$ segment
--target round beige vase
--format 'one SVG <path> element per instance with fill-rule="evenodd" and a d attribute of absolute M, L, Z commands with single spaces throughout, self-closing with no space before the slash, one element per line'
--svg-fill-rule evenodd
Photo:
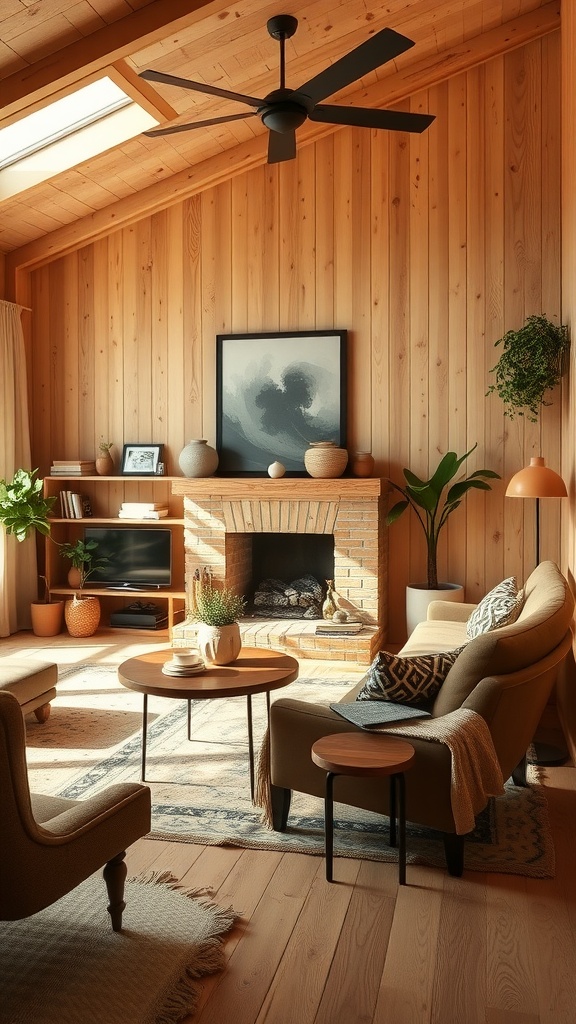
<path fill-rule="evenodd" d="M 338 447 L 333 441 L 322 441 L 320 442 L 312 442 L 304 454 L 304 464 L 309 475 L 315 478 L 336 478 L 342 476 L 348 461 L 348 453 L 346 449 Z"/>
<path fill-rule="evenodd" d="M 70 635 L 74 637 L 91 637 L 98 627 L 100 619 L 100 603 L 98 597 L 83 597 L 79 598 L 75 595 L 72 599 L 66 601 L 64 614 L 67 628 Z"/>
<path fill-rule="evenodd" d="M 217 451 L 203 439 L 195 439 L 188 442 L 179 455 L 179 466 L 185 476 L 189 478 L 199 478 L 212 476 L 218 467 L 219 459 Z"/>
<path fill-rule="evenodd" d="M 437 589 L 429 590 L 426 584 L 411 584 L 406 587 L 406 617 L 408 637 L 419 623 L 425 621 L 427 617 L 428 605 L 433 601 L 439 600 L 457 602 L 464 602 L 464 590 L 463 585 L 447 583 L 440 583 Z"/>
<path fill-rule="evenodd" d="M 242 646 L 239 625 L 236 621 L 230 625 L 218 626 L 211 626 L 200 622 L 197 635 L 197 643 L 201 655 L 207 662 L 218 665 L 225 665 L 235 661 L 239 654 Z"/>

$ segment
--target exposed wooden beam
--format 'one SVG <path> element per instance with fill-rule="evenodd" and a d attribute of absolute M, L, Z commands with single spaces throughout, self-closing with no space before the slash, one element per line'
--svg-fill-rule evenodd
<path fill-rule="evenodd" d="M 226 180 L 263 164 L 267 154 L 267 135 L 262 135 L 152 185 L 109 206 L 25 245 L 6 256 L 7 279 L 20 268 L 40 266 L 70 251 Z M 508 51 L 560 28 L 560 4 L 555 0 L 540 9 L 465 42 L 431 60 L 417 62 L 400 74 L 383 79 L 368 90 L 362 90 L 346 99 L 351 105 L 364 104 L 367 100 L 374 106 L 392 106 L 422 91 Z M 297 137 L 300 148 L 340 129 L 333 126 L 306 122 Z"/>
<path fill-rule="evenodd" d="M 2 120 L 8 120 L 24 109 L 33 111 L 54 93 L 71 85 L 76 81 L 164 38 L 171 33 L 193 24 L 210 14 L 228 7 L 226 0 L 154 0 L 154 2 L 117 21 L 105 26 L 79 41 L 68 45 L 33 64 L 14 73 L 0 83 L 2 102 Z"/>

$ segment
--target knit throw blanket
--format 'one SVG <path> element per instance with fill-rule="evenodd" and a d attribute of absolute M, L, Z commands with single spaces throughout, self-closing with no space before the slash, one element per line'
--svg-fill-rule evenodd
<path fill-rule="evenodd" d="M 400 722 L 383 727 L 371 728 L 369 732 L 392 733 L 409 738 L 417 738 L 447 744 L 452 754 L 451 779 L 451 801 L 456 831 L 460 836 L 474 830 L 476 816 L 485 806 L 489 797 L 501 795 L 504 790 L 502 773 L 495 752 L 488 726 L 482 717 L 470 709 L 461 708 L 444 716 L 410 724 Z M 254 803 L 263 810 L 266 823 L 271 827 L 270 784 L 270 759 L 269 736 L 267 731 L 260 753 L 256 791 Z"/>

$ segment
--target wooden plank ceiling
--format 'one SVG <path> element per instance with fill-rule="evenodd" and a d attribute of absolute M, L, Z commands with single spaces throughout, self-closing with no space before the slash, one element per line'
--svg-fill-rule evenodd
<path fill-rule="evenodd" d="M 219 0 L 97 0 L 2 0 L 0 7 L 0 117 L 5 123 L 35 108 L 63 87 L 70 88 L 87 74 L 115 64 L 138 72 L 147 67 L 259 97 L 278 87 L 279 46 L 266 31 L 267 19 L 282 12 L 298 17 L 299 31 L 286 43 L 286 85 L 295 88 L 384 27 L 392 27 L 415 41 L 411 51 L 326 101 L 391 107 L 416 91 L 473 63 L 558 27 L 560 3 L 547 0 L 369 0 L 295 0 L 291 3 L 240 0 L 232 6 Z M 141 135 L 0 204 L 0 251 L 7 253 L 64 227 L 194 168 L 206 167 L 225 154 L 229 174 L 246 165 L 247 153 L 261 162 L 265 159 L 267 132 L 257 116 L 153 140 Z M 180 122 L 242 112 L 247 107 L 170 86 L 151 86 L 177 113 Z M 308 122 L 298 133 L 299 146 L 334 129 Z"/>

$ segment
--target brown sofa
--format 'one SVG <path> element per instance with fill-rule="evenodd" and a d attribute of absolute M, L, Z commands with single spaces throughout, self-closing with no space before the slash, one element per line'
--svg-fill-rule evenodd
<path fill-rule="evenodd" d="M 477 711 L 488 725 L 504 779 L 513 778 L 517 785 L 525 784 L 526 755 L 561 666 L 572 645 L 571 624 L 575 602 L 567 582 L 554 562 L 546 561 L 537 566 L 524 586 L 525 598 L 521 614 L 514 624 L 494 630 L 469 641 L 449 672 L 432 707 L 435 718 L 463 707 Z M 356 728 L 325 706 L 282 697 L 274 702 L 271 709 L 270 742 L 273 828 L 280 832 L 286 828 L 292 790 L 323 796 L 326 774 L 313 764 L 309 753 L 312 745 L 320 736 Z M 461 875 L 464 863 L 464 836 L 457 836 L 450 799 L 451 757 L 445 744 L 412 738 L 417 760 L 406 777 L 406 807 L 408 820 L 442 831 L 449 874 Z M 466 642 L 465 622 L 474 606 L 439 601 L 430 605 L 428 621 L 418 625 L 400 654 L 409 655 L 454 649 Z M 386 814 L 388 810 L 388 786 L 377 780 L 337 777 L 334 784 L 334 800 Z M 348 692 L 342 701 L 354 701 L 361 683 Z"/>

